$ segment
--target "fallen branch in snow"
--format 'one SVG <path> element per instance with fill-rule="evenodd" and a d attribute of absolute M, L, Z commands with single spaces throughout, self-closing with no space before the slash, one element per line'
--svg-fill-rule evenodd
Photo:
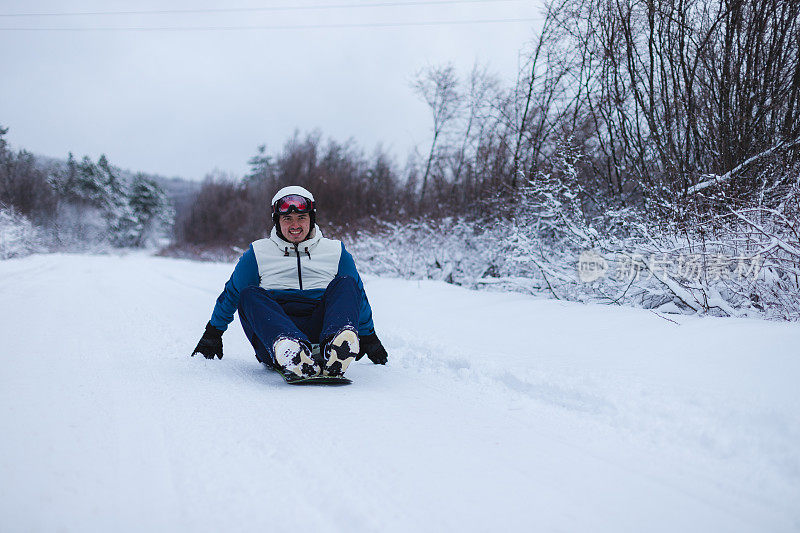
<path fill-rule="evenodd" d="M 731 211 L 735 216 L 748 225 L 763 235 L 771 239 L 770 248 L 777 247 L 782 249 L 786 252 L 800 259 L 800 248 L 795 247 L 776 236 L 775 233 L 767 230 L 762 226 L 750 220 L 737 211 Z"/>
<path fill-rule="evenodd" d="M 674 280 L 667 275 L 660 276 L 656 270 L 648 268 L 655 279 L 662 283 L 684 304 L 696 312 L 702 312 L 704 307 L 690 291 Z"/>
<path fill-rule="evenodd" d="M 681 324 L 676 321 L 663 316 L 655 311 L 653 310 L 651 310 L 652 313 L 658 317 L 670 322 L 671 322 L 679 326 Z"/>
<path fill-rule="evenodd" d="M 712 178 L 697 184 L 691 187 L 687 190 L 687 194 L 693 194 L 709 187 L 721 184 L 729 180 L 739 172 L 753 163 L 771 154 L 780 149 L 787 148 L 791 148 L 800 143 L 800 137 L 793 141 L 781 143 L 757 155 L 753 156 L 731 170 L 720 176 L 713 176 Z"/>

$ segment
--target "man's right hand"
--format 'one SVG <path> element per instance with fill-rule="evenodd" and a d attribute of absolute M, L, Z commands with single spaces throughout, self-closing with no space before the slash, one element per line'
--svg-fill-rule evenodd
<path fill-rule="evenodd" d="M 200 353 L 207 359 L 212 359 L 216 356 L 222 359 L 223 355 L 223 350 L 222 337 L 223 331 L 220 330 L 208 323 L 206 326 L 205 332 L 191 355 L 193 357 L 196 353 Z"/>

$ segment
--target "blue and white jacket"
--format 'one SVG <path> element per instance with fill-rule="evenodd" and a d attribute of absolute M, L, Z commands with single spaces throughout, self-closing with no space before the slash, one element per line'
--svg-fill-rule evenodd
<path fill-rule="evenodd" d="M 374 333 L 371 309 L 361 280 L 352 257 L 341 241 L 324 238 L 319 228 L 315 226 L 312 230 L 312 237 L 296 246 L 279 237 L 274 227 L 270 237 L 253 242 L 249 248 L 240 258 L 231 276 L 217 300 L 210 322 L 212 326 L 223 331 L 227 329 L 238 307 L 240 291 L 249 286 L 260 286 L 292 316 L 309 316 L 321 299 L 328 285 L 336 275 L 353 277 L 361 294 L 361 304 L 358 329 L 359 336 L 370 335 Z"/>

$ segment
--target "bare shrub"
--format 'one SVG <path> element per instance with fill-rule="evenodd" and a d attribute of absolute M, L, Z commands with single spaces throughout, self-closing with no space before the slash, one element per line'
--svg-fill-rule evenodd
<path fill-rule="evenodd" d="M 176 236 L 179 241 L 191 245 L 201 245 L 244 244 L 253 240 L 243 231 L 251 214 L 247 200 L 245 188 L 225 175 L 208 175 L 202 185 L 194 202 L 176 223 Z"/>

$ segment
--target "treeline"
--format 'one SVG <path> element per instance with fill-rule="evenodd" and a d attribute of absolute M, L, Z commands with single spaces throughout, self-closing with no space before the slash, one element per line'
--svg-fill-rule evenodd
<path fill-rule="evenodd" d="M 211 175 L 207 177 L 192 205 L 178 212 L 175 230 L 176 241 L 179 245 L 242 246 L 265 235 L 271 226 L 270 201 L 275 192 L 286 184 L 299 184 L 311 189 L 317 200 L 320 224 L 337 226 L 336 231 L 347 231 L 368 226 L 373 219 L 395 219 L 406 214 L 408 189 L 401 186 L 400 175 L 389 156 L 378 148 L 370 157 L 366 155 L 353 143 L 340 143 L 333 140 L 323 141 L 319 131 L 301 137 L 297 134 L 287 142 L 279 154 L 269 154 L 263 145 L 249 162 L 251 172 L 241 181 L 222 175 Z"/>
<path fill-rule="evenodd" d="M 528 92 L 543 123 L 556 125 L 559 131 L 567 132 L 587 156 L 586 170 L 606 194 L 630 204 L 640 204 L 669 217 L 694 209 L 714 213 L 727 212 L 731 207 L 764 203 L 779 205 L 788 186 L 797 179 L 800 150 L 800 3 L 795 0 L 703 0 L 646 2 L 599 0 L 552 0 L 539 45 L 530 65 Z M 545 135 L 529 135 L 532 148 L 547 141 Z"/>
<path fill-rule="evenodd" d="M 44 249 L 69 249 L 82 246 L 106 244 L 118 247 L 140 247 L 158 238 L 173 222 L 174 213 L 164 191 L 155 180 L 142 174 L 129 175 L 112 166 L 103 154 L 96 162 L 85 156 L 78 162 L 70 152 L 66 162 L 41 161 L 25 150 L 14 152 L 9 149 L 4 137 L 8 130 L 0 127 L 0 209 L 7 213 L 6 219 L 26 220 L 31 222 L 36 231 L 39 246 Z M 11 246 L 11 242 L 3 242 L 4 246 Z"/>
<path fill-rule="evenodd" d="M 449 66 L 427 69 L 414 86 L 431 108 L 434 135 L 419 187 L 420 196 L 435 205 L 451 202 L 460 211 L 499 191 L 506 195 L 558 174 L 559 153 L 572 152 L 578 171 L 572 184 L 589 214 L 631 205 L 669 219 L 690 217 L 692 213 L 722 214 L 731 207 L 764 203 L 778 206 L 797 177 L 800 158 L 800 3 L 795 0 L 714 0 L 710 1 L 552 0 L 546 6 L 544 24 L 514 87 L 504 89 L 484 70 L 477 68 L 464 80 Z"/>
<path fill-rule="evenodd" d="M 290 182 L 306 185 L 319 195 L 324 216 L 347 227 L 363 227 L 369 220 L 400 221 L 421 217 L 511 215 L 514 204 L 531 206 L 531 199 L 567 188 L 579 199 L 579 208 L 590 218 L 628 207 L 663 223 L 689 225 L 708 222 L 736 207 L 774 208 L 792 203 L 793 186 L 800 172 L 800 3 L 795 0 L 724 0 L 636 2 L 632 0 L 552 0 L 547 4 L 541 33 L 523 57 L 527 58 L 515 84 L 505 87 L 487 68 L 478 66 L 464 76 L 451 65 L 430 67 L 418 73 L 412 87 L 431 110 L 432 143 L 401 167 L 380 151 L 368 157 L 352 143 L 323 142 L 319 133 L 291 139 L 279 154 L 268 154 L 263 147 L 251 162 L 252 170 L 242 183 L 211 178 L 191 210 L 178 220 L 178 239 L 193 243 L 244 242 L 263 232 L 265 211 L 272 191 Z M 564 154 L 571 161 L 565 173 Z"/>

